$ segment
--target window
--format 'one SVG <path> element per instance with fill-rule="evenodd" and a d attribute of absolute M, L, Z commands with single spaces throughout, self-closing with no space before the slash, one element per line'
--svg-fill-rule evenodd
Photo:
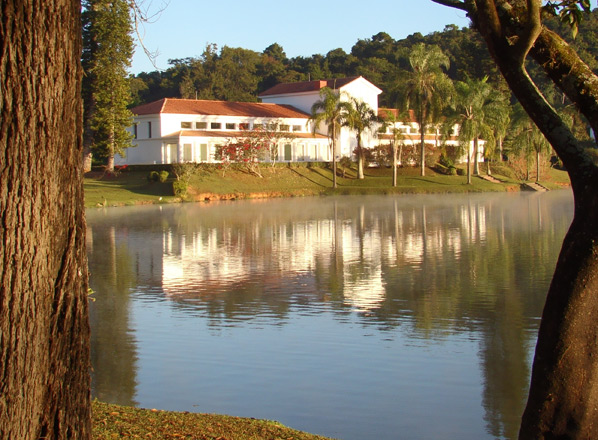
<path fill-rule="evenodd" d="M 180 125 L 182 129 L 191 129 L 192 127 L 192 123 L 190 122 L 181 122 Z"/>
<path fill-rule="evenodd" d="M 254 130 L 258 130 L 263 128 L 263 124 L 259 123 L 253 123 L 253 128 Z"/>
<path fill-rule="evenodd" d="M 290 126 L 288 125 L 280 125 L 280 131 L 285 132 L 291 131 L 290 130 Z"/>
<path fill-rule="evenodd" d="M 221 123 L 213 122 L 210 124 L 210 128 L 213 129 L 220 129 L 222 128 L 222 124 Z"/>
<path fill-rule="evenodd" d="M 137 139 L 138 135 L 138 127 L 136 123 L 134 124 L 133 125 L 133 131 L 134 139 Z"/>
<path fill-rule="evenodd" d="M 291 161 L 292 159 L 292 148 L 291 144 L 285 144 L 284 147 L 284 160 L 287 161 Z"/>
<path fill-rule="evenodd" d="M 381 134 L 386 134 L 387 132 L 387 127 L 383 126 L 382 126 L 378 129 L 378 133 Z"/>
<path fill-rule="evenodd" d="M 239 125 L 239 129 L 242 130 L 249 130 L 250 126 L 249 127 L 249 123 L 240 123 Z"/>
<path fill-rule="evenodd" d="M 234 123 L 226 123 L 226 125 L 225 125 L 227 130 L 235 130 L 236 128 L 236 124 Z"/>
<path fill-rule="evenodd" d="M 148 121 L 148 138 L 151 138 L 152 136 L 152 125 L 151 121 Z"/>
<path fill-rule="evenodd" d="M 206 144 L 200 144 L 200 161 L 205 162 L 209 161 L 208 160 L 208 145 Z"/>
<path fill-rule="evenodd" d="M 203 130 L 207 129 L 207 122 L 196 122 L 195 124 L 195 128 L 199 130 Z"/>
<path fill-rule="evenodd" d="M 193 160 L 192 153 L 192 145 L 190 144 L 184 144 L 183 147 L 183 161 L 186 162 L 190 162 Z"/>
<path fill-rule="evenodd" d="M 293 125 L 292 127 L 292 131 L 295 132 L 301 132 L 302 130 L 302 126 L 300 125 Z"/>

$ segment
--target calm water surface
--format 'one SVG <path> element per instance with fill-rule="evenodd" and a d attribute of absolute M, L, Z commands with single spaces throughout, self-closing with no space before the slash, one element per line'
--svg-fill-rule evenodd
<path fill-rule="evenodd" d="M 515 439 L 527 391 L 531 360 L 541 310 L 563 237 L 572 217 L 572 196 L 568 190 L 542 194 L 505 194 L 315 198 L 88 210 L 88 252 L 95 302 L 91 303 L 93 394 L 103 401 L 145 407 L 215 413 L 279 420 L 287 426 L 345 440 L 378 439 Z"/>

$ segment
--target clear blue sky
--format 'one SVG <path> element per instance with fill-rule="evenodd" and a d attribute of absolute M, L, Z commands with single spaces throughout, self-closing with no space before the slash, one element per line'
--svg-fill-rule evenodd
<path fill-rule="evenodd" d="M 468 26 L 469 21 L 462 11 L 439 5 L 429 0 L 356 0 L 308 2 L 259 0 L 231 0 L 225 1 L 211 0 L 143 0 L 144 6 L 154 12 L 159 10 L 164 1 L 169 2 L 159 17 L 143 26 L 145 46 L 151 51 L 159 51 L 156 61 L 158 69 L 168 68 L 168 59 L 191 57 L 198 57 L 208 43 L 214 43 L 218 46 L 240 47 L 261 52 L 272 43 L 280 44 L 289 58 L 317 54 L 324 55 L 331 50 L 341 48 L 348 52 L 358 39 L 370 38 L 379 32 L 385 32 L 398 41 L 417 31 L 425 35 L 435 31 L 442 31 L 447 24 L 455 24 L 460 27 Z M 139 45 L 133 59 L 131 73 L 156 70 Z M 592 9 L 596 7 L 596 0 L 591 0 Z"/>
<path fill-rule="evenodd" d="M 424 34 L 443 30 L 446 24 L 455 24 L 460 27 L 467 26 L 469 21 L 461 11 L 441 6 L 429 0 L 356 0 L 311 2 L 251 0 L 208 1 L 204 0 L 171 0 L 155 22 L 144 25 L 144 43 L 150 51 L 159 51 L 156 65 L 162 69 L 168 68 L 168 59 L 200 56 L 207 43 L 214 43 L 219 46 L 240 47 L 261 52 L 272 43 L 280 44 L 289 58 L 299 56 L 324 55 L 331 50 L 341 48 L 348 52 L 358 39 L 370 38 L 379 32 L 385 32 L 395 39 L 400 39 L 417 32 Z M 141 48 L 137 47 L 132 64 L 131 73 L 155 70 Z M 159 9 L 161 0 L 145 0 L 145 6 L 154 11 Z"/>

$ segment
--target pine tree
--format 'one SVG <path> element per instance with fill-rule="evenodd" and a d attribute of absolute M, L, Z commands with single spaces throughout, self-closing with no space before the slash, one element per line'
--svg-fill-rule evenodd
<path fill-rule="evenodd" d="M 114 171 L 114 154 L 124 154 L 125 149 L 131 146 L 131 135 L 125 129 L 132 124 L 133 116 L 128 107 L 131 97 L 128 73 L 134 48 L 132 34 L 132 28 L 129 4 L 126 0 L 84 0 L 82 4 L 83 46 L 82 62 L 84 70 L 83 89 L 85 129 L 84 134 L 84 145 L 97 156 L 106 158 L 106 170 Z"/>

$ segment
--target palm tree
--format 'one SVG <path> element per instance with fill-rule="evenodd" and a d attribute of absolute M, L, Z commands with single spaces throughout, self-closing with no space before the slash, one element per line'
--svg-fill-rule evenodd
<path fill-rule="evenodd" d="M 439 46 L 429 46 L 422 43 L 414 46 L 409 58 L 411 69 L 405 83 L 399 86 L 399 108 L 410 109 L 414 111 L 415 118 L 420 128 L 421 175 L 425 176 L 425 134 L 428 126 L 437 124 L 443 110 L 450 101 L 453 91 L 452 82 L 441 68 L 449 68 L 450 62 L 448 56 L 443 53 Z"/>
<path fill-rule="evenodd" d="M 403 145 L 401 141 L 403 138 L 403 132 L 397 127 L 397 123 L 401 120 L 398 117 L 398 112 L 392 110 L 390 111 L 386 111 L 383 117 L 383 127 L 387 127 L 390 129 L 391 141 L 391 146 L 393 157 L 393 171 L 392 186 L 397 187 L 397 167 L 401 162 L 402 149 Z M 397 147 L 400 146 L 400 152 L 397 152 Z"/>
<path fill-rule="evenodd" d="M 551 151 L 551 146 L 535 124 L 524 110 L 520 103 L 515 106 L 512 128 L 514 132 L 513 144 L 517 146 L 519 151 L 526 157 L 527 167 L 526 180 L 529 180 L 529 168 L 530 156 L 535 152 L 536 160 L 536 184 L 540 179 L 540 169 L 541 153 L 547 153 Z"/>
<path fill-rule="evenodd" d="M 339 91 L 325 87 L 320 90 L 320 99 L 313 104 L 311 108 L 311 115 L 308 121 L 312 123 L 312 129 L 314 134 L 321 123 L 327 124 L 327 135 L 329 137 L 333 160 L 333 188 L 337 188 L 337 139 L 340 134 L 341 128 L 348 112 L 347 103 L 341 100 L 342 97 Z"/>
<path fill-rule="evenodd" d="M 467 153 L 467 183 L 471 184 L 471 152 L 470 146 L 473 142 L 474 174 L 479 175 L 478 155 L 479 151 L 479 140 L 484 138 L 491 151 L 495 141 L 495 125 L 508 111 L 503 98 L 492 85 L 487 82 L 488 76 L 481 79 L 468 79 L 464 81 L 460 81 L 455 84 L 456 94 L 453 104 L 453 110 L 447 120 L 448 126 L 459 125 L 458 139 L 461 146 Z"/>
<path fill-rule="evenodd" d="M 343 122 L 344 126 L 348 127 L 356 132 L 357 146 L 355 151 L 356 153 L 358 164 L 358 179 L 364 179 L 364 173 L 365 153 L 362 146 L 362 135 L 367 131 L 373 132 L 378 125 L 379 119 L 373 109 L 368 104 L 357 98 L 351 97 L 348 103 L 347 110 L 348 110 Z"/>

